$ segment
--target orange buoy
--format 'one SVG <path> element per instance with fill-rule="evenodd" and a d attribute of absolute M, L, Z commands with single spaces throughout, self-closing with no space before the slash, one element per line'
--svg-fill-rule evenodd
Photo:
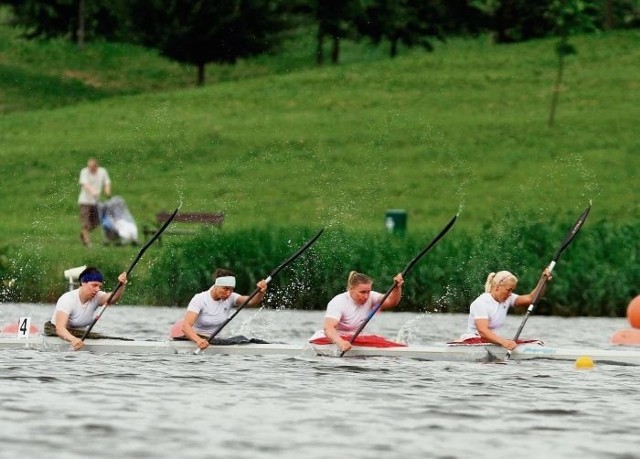
<path fill-rule="evenodd" d="M 630 324 L 633 328 L 640 329 L 640 295 L 638 295 L 630 302 L 627 308 L 627 318 Z"/>

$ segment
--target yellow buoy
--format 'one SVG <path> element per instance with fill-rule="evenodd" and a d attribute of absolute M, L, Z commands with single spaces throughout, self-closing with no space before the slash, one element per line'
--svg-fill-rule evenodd
<path fill-rule="evenodd" d="M 577 358 L 575 364 L 576 368 L 581 369 L 591 369 L 594 367 L 594 363 L 592 359 L 590 357 L 586 356 L 579 356 L 581 357 Z"/>

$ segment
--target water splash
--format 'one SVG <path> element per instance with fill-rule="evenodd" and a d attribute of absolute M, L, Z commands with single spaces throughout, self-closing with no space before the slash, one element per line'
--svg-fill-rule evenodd
<path fill-rule="evenodd" d="M 422 314 L 410 319 L 403 324 L 399 329 L 394 339 L 394 341 L 402 343 L 409 345 L 410 344 L 420 343 L 422 339 L 418 331 L 421 327 L 420 326 L 422 321 L 423 321 L 428 317 L 428 313 L 426 314 Z"/>

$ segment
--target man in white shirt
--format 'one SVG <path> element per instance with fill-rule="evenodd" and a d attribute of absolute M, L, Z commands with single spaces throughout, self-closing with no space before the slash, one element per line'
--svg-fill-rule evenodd
<path fill-rule="evenodd" d="M 103 189 L 106 196 L 111 196 L 111 182 L 108 173 L 106 169 L 98 166 L 98 161 L 94 158 L 90 158 L 86 167 L 81 170 L 79 182 L 81 189 L 78 201 L 80 213 L 81 231 L 80 235 L 82 243 L 87 247 L 91 247 L 90 232 L 99 226 L 98 202 Z"/>

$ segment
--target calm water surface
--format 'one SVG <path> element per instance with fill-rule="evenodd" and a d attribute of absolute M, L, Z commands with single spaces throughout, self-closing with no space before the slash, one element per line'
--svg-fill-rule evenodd
<path fill-rule="evenodd" d="M 172 356 L 0 350 L 0 458 L 328 458 L 611 458 L 640 458 L 640 367 L 601 365 L 592 370 L 576 370 L 571 362 L 511 362 L 506 365 L 434 362 L 384 358 L 339 358 L 321 357 L 176 355 Z M 244 310 L 228 325 L 226 333 L 240 333 L 277 342 L 303 343 L 321 323 L 323 312 Z M 552 347 L 606 347 L 610 335 L 628 325 L 624 319 L 565 319 L 533 316 L 528 321 L 522 336 L 542 338 Z M 367 325 L 367 330 L 418 344 L 443 342 L 461 334 L 467 321 L 464 315 L 384 313 Z M 166 338 L 169 326 L 183 314 L 181 309 L 116 306 L 106 311 L 94 331 L 141 339 Z M 28 315 L 39 328 L 52 313 L 53 305 L 0 305 L 0 325 Z M 513 334 L 521 320 L 516 315 L 507 322 L 505 334 Z"/>

